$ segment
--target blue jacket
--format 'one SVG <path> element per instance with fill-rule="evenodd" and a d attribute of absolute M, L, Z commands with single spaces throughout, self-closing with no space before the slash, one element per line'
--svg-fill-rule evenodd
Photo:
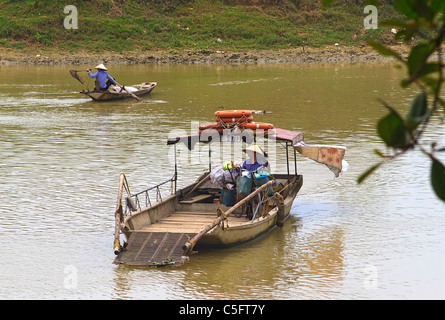
<path fill-rule="evenodd" d="M 88 74 L 90 78 L 97 78 L 97 80 L 101 89 L 105 89 L 107 87 L 106 82 L 108 78 L 113 84 L 116 84 L 116 81 L 106 72 L 102 70 L 99 70 L 97 73 L 93 74 L 90 71 Z"/>
<path fill-rule="evenodd" d="M 243 163 L 242 168 L 243 169 L 250 171 L 254 171 L 263 166 L 265 165 L 257 162 L 252 163 L 250 160 L 251 159 L 248 159 Z"/>

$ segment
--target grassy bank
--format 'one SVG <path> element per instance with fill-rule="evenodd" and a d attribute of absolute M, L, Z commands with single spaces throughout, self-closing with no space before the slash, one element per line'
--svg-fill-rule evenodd
<path fill-rule="evenodd" d="M 0 1 L 0 46 L 3 51 L 77 53 L 81 52 L 96 53 L 109 53 L 163 51 L 173 54 L 186 51 L 229 50 L 234 51 L 257 50 L 270 50 L 300 48 L 304 46 L 317 48 L 338 43 L 343 46 L 360 46 L 367 39 L 377 39 L 387 43 L 391 37 L 387 29 L 365 30 L 363 26 L 365 1 L 355 0 L 340 0 L 327 8 L 323 8 L 318 0 L 189 0 L 155 1 L 105 0 L 80 1 L 18 0 L 20 1 Z M 64 7 L 69 4 L 74 5 L 78 8 L 78 29 L 65 29 L 63 23 L 68 14 L 63 13 Z M 384 1 L 379 8 L 379 21 L 395 15 L 393 8 Z"/>

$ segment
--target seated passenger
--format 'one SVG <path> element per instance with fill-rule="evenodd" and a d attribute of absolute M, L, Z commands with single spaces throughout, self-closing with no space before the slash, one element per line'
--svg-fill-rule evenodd
<path fill-rule="evenodd" d="M 241 168 L 252 172 L 257 170 L 258 168 L 263 167 L 269 170 L 269 165 L 267 159 L 267 153 L 264 152 L 260 147 L 256 145 L 252 145 L 243 150 L 246 152 L 249 157 L 249 159 L 245 160 Z"/>

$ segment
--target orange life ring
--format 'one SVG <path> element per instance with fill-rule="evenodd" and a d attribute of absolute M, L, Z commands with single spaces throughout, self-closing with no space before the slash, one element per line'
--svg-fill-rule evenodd
<path fill-rule="evenodd" d="M 273 129 L 274 127 L 274 125 L 269 123 L 257 122 L 251 122 L 247 123 L 244 123 L 240 124 L 240 127 L 247 129 Z"/>
<path fill-rule="evenodd" d="M 243 116 L 249 117 L 252 115 L 250 110 L 223 110 L 221 111 L 214 112 L 216 117 L 225 118 L 238 118 Z"/>
<path fill-rule="evenodd" d="M 225 117 L 221 117 L 217 119 L 217 122 L 220 123 L 222 122 L 227 123 L 246 122 L 245 121 L 249 122 L 253 121 L 253 116 L 243 116 L 241 117 L 235 117 L 229 118 Z"/>

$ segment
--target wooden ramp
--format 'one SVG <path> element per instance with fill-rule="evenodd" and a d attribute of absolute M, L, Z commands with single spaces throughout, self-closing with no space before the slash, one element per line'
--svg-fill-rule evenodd
<path fill-rule="evenodd" d="M 122 264 L 144 266 L 164 266 L 168 265 L 173 266 L 182 264 L 182 257 L 183 251 L 182 247 L 189 239 L 197 233 L 160 232 L 153 232 L 141 231 L 139 232 L 134 232 L 130 235 L 126 249 L 119 253 L 114 262 L 116 264 Z"/>

